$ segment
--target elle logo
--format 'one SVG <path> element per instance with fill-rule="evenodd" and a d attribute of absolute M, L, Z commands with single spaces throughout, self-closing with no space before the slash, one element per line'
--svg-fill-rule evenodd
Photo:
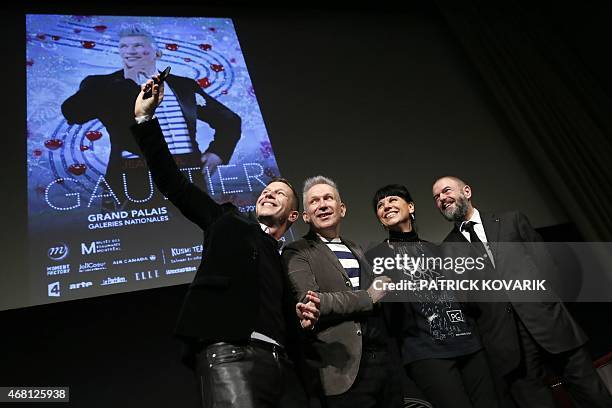
<path fill-rule="evenodd" d="M 159 278 L 159 275 L 158 270 L 152 270 L 154 271 L 150 271 L 138 272 L 134 274 L 135 278 L 136 281 L 140 281 L 154 279 Z"/>

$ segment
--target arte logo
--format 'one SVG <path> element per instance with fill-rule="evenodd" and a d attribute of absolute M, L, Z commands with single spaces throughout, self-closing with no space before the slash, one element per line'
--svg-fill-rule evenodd
<path fill-rule="evenodd" d="M 134 274 L 136 282 L 137 281 L 141 281 L 155 279 L 159 278 L 159 275 L 158 270 L 151 270 L 153 271 L 148 271 L 138 272 Z"/>
<path fill-rule="evenodd" d="M 107 277 L 101 282 L 101 286 L 104 286 L 116 284 L 127 283 L 127 279 L 124 277 Z"/>
<path fill-rule="evenodd" d="M 93 286 L 93 283 L 91 282 L 80 282 L 78 283 L 72 283 L 69 285 L 69 289 L 72 290 L 87 288 Z"/>
<path fill-rule="evenodd" d="M 61 297 L 60 284 L 59 282 L 54 282 L 49 284 L 48 285 L 48 296 L 51 297 Z"/>
<path fill-rule="evenodd" d="M 450 310 L 446 311 L 447 315 L 452 323 L 456 323 L 463 322 L 465 321 L 461 310 Z"/>
<path fill-rule="evenodd" d="M 56 243 L 51 247 L 47 250 L 47 254 L 50 259 L 55 261 L 59 261 L 64 259 L 68 256 L 69 252 L 69 248 L 67 244 L 61 242 L 57 242 L 59 243 Z"/>

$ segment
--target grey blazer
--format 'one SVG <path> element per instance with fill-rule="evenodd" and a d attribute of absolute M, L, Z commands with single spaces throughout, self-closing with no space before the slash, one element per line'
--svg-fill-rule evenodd
<path fill-rule="evenodd" d="M 373 308 L 373 303 L 366 290 L 352 290 L 349 278 L 334 253 L 312 231 L 301 239 L 287 245 L 282 255 L 296 301 L 302 301 L 308 290 L 318 292 L 321 300 L 320 309 L 320 318 L 315 328 L 310 344 L 312 351 L 311 366 L 319 369 L 321 384 L 325 395 L 337 395 L 345 392 L 351 387 L 358 373 L 362 347 L 362 331 L 360 323 Z M 367 288 L 373 279 L 373 273 L 360 247 L 351 241 L 341 238 L 342 242 L 352 251 L 359 263 L 361 271 L 360 282 L 361 288 Z"/>

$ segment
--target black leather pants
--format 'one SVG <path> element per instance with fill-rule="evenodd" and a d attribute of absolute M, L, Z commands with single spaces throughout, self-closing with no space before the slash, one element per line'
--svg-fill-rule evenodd
<path fill-rule="evenodd" d="M 295 372 L 293 364 L 287 357 L 283 349 L 264 342 L 251 340 L 247 345 L 237 345 L 223 342 L 210 345 L 204 348 L 198 355 L 198 374 L 200 382 L 201 399 L 203 408 L 227 408 L 231 407 L 248 408 L 272 407 L 277 408 L 302 408 L 307 406 L 305 394 Z"/>

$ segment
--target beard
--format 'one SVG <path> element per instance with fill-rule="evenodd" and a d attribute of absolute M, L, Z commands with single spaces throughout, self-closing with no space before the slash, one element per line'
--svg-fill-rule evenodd
<path fill-rule="evenodd" d="M 440 210 L 441 214 L 449 221 L 453 222 L 458 221 L 463 221 L 468 212 L 468 200 L 462 193 L 455 201 L 455 209 Z"/>

